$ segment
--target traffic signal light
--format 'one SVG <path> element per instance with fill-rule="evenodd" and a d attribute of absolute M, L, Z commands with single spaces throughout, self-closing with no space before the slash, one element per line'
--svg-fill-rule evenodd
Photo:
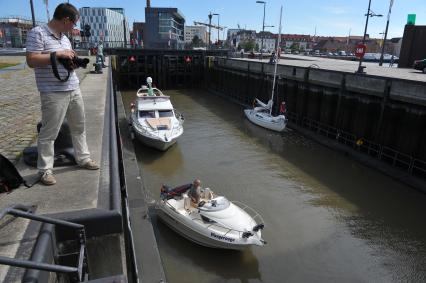
<path fill-rule="evenodd" d="M 184 56 L 184 61 L 188 64 L 190 64 L 192 61 L 192 57 L 190 56 Z"/>

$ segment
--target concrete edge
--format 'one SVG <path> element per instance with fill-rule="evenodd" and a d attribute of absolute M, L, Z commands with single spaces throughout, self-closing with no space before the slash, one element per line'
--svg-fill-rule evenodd
<path fill-rule="evenodd" d="M 124 167 L 124 173 L 127 195 L 128 217 L 130 222 L 129 229 L 132 239 L 136 239 L 133 243 L 133 247 L 134 259 L 139 279 L 144 282 L 166 282 L 166 278 L 156 240 L 151 220 L 149 216 L 149 206 L 146 200 L 146 193 L 142 183 L 140 171 L 135 152 L 133 143 L 130 137 L 129 127 L 122 101 L 121 93 L 117 92 L 117 110 L 121 140 L 122 140 L 122 160 Z"/>

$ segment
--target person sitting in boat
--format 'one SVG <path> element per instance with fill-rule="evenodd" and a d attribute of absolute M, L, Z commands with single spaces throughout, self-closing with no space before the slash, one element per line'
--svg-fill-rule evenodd
<path fill-rule="evenodd" d="M 197 204 L 200 202 L 201 194 L 201 182 L 199 179 L 195 179 L 191 185 L 190 189 L 189 190 L 189 196 L 191 199 L 193 203 Z"/>

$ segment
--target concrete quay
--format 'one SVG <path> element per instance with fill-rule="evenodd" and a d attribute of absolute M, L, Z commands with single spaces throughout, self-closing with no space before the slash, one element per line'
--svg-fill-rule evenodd
<path fill-rule="evenodd" d="M 117 141 L 115 120 L 112 96 L 112 85 L 109 69 L 104 69 L 104 74 L 90 74 L 88 70 L 80 69 L 78 75 L 85 105 L 87 140 L 92 158 L 100 164 L 100 170 L 92 171 L 73 166 L 55 167 L 53 171 L 58 183 L 52 187 L 38 184 L 28 189 L 23 186 L 7 194 L 0 194 L 0 211 L 19 203 L 34 208 L 34 214 L 65 220 L 84 225 L 87 239 L 87 248 L 90 279 L 100 279 L 102 283 L 103 278 L 120 277 L 118 282 L 133 281 L 135 272 L 129 275 L 130 265 L 139 264 L 140 277 L 156 278 L 156 283 L 165 278 L 151 224 L 144 205 L 139 169 L 131 146 L 125 149 L 125 154 L 133 163 L 126 173 L 126 187 L 120 182 L 119 161 L 120 157 L 119 145 L 113 143 Z M 37 177 L 37 168 L 28 167 L 19 157 L 24 147 L 34 144 L 36 136 L 36 125 L 40 118 L 40 108 L 39 95 L 36 90 L 33 71 L 26 67 L 21 70 L 14 70 L 0 74 L 2 92 L 0 97 L 1 113 L 1 152 L 13 160 L 24 179 L 31 181 Z M 52 229 L 51 225 L 6 215 L 0 221 L 0 256 L 4 257 L 27 260 L 42 260 L 47 263 L 53 263 L 53 253 L 48 251 L 57 247 L 51 247 L 52 243 L 63 245 L 63 241 L 67 241 L 70 234 L 57 226 Z M 31 276 L 48 279 L 48 272 L 30 271 L 20 268 L 0 265 L 0 282 L 20 282 Z M 144 239 L 139 239 L 137 250 L 144 250 L 135 260 L 130 260 L 133 256 L 129 250 L 129 233 L 132 229 L 143 235 Z M 129 188 L 131 183 L 131 197 L 139 200 L 128 215 L 125 208 L 128 201 L 124 190 Z M 138 220 L 138 227 L 130 227 L 127 217 Z M 42 237 L 49 236 L 48 247 L 41 242 Z M 24 57 L 8 58 L 10 60 L 24 60 Z M 41 255 L 36 252 L 42 250 Z"/>
<path fill-rule="evenodd" d="M 319 57 L 287 54 L 281 56 L 279 63 L 281 65 L 287 65 L 301 67 L 308 67 L 334 71 L 338 71 L 348 73 L 355 73 L 358 68 L 359 62 L 357 61 L 340 60 L 336 59 Z M 378 63 L 368 62 L 363 62 L 363 66 L 367 66 L 364 70 L 367 75 L 408 80 L 426 82 L 426 75 L 417 70 L 404 68 L 397 68 L 395 63 L 394 67 L 389 67 L 389 64 L 384 63 L 383 66 L 379 66 Z M 270 59 L 265 59 L 261 60 L 257 59 L 252 59 L 242 58 L 239 60 L 250 60 L 250 61 L 267 63 Z"/>

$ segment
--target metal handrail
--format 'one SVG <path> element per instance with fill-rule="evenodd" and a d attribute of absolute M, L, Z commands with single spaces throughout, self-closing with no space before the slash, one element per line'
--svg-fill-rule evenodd
<path fill-rule="evenodd" d="M 353 134 L 314 120 L 303 116 L 301 124 L 304 127 L 315 131 L 320 134 L 332 138 L 334 138 L 339 142 L 361 151 L 368 155 L 388 163 L 395 167 L 404 168 L 409 174 L 416 175 L 414 171 L 420 171 L 420 174 L 426 174 L 426 162 L 409 155 L 396 150 L 387 146 L 379 144 L 364 138 L 358 138 Z M 298 118 L 299 118 L 297 114 L 292 113 L 288 116 L 297 123 Z"/>
<path fill-rule="evenodd" d="M 79 252 L 79 259 L 77 267 L 73 267 L 61 265 L 51 264 L 27 260 L 11 258 L 0 256 L 0 264 L 12 266 L 46 271 L 60 273 L 65 273 L 70 274 L 71 281 L 78 282 L 83 281 L 87 272 L 86 249 L 86 241 L 84 225 L 44 216 L 31 214 L 35 207 L 17 204 L 6 208 L 0 211 L 0 220 L 7 215 L 28 219 L 50 224 L 63 226 L 78 230 L 79 243 L 81 244 Z"/>

